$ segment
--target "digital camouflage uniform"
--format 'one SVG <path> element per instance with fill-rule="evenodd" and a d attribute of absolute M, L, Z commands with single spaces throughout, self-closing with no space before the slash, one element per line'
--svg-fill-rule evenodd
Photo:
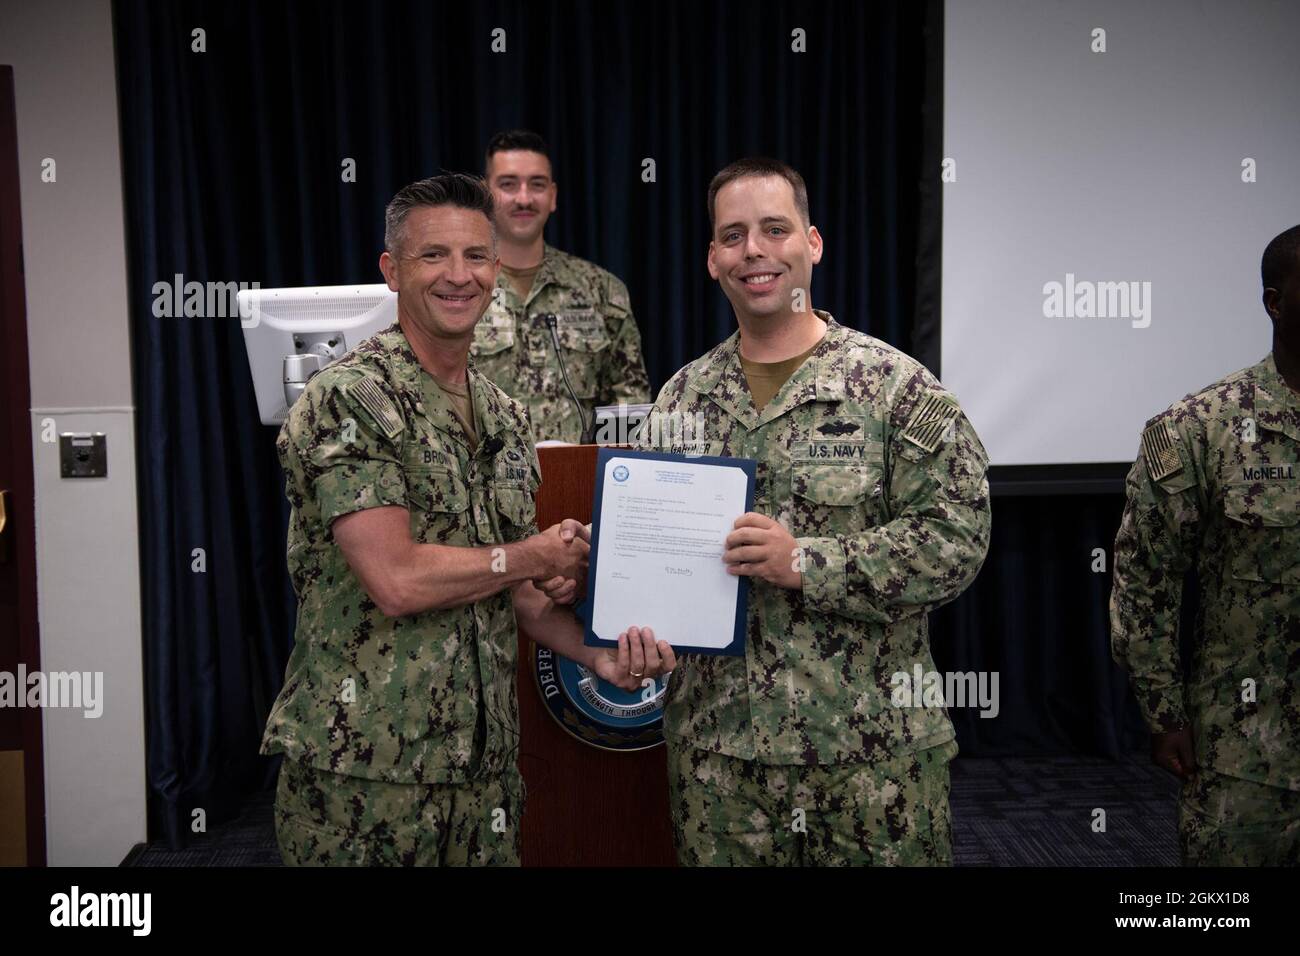
<path fill-rule="evenodd" d="M 476 327 L 470 359 L 492 382 L 528 408 L 537 440 L 580 441 L 582 424 L 562 374 L 555 341 L 557 337 L 572 392 L 581 400 L 589 427 L 597 405 L 648 403 L 649 385 L 641 352 L 640 337 L 624 283 L 603 268 L 546 245 L 542 266 L 522 303 L 504 272 L 498 277 L 493 302 Z M 547 321 L 552 314 L 556 317 L 555 338 Z"/>
<path fill-rule="evenodd" d="M 986 554 L 991 523 L 984 448 L 953 397 L 914 359 L 819 312 L 829 328 L 818 346 L 760 413 L 754 409 L 739 358 L 739 333 L 680 371 L 666 384 L 637 440 L 641 449 L 756 459 L 755 511 L 780 521 L 802 548 L 802 591 L 750 579 L 745 657 L 685 655 L 670 679 L 664 715 L 678 860 L 685 864 L 876 863 L 949 864 L 948 759 L 956 753 L 955 732 L 944 708 L 893 705 L 894 674 L 933 670 L 926 613 L 961 593 L 974 578 Z"/>
<path fill-rule="evenodd" d="M 517 770 L 516 625 L 510 589 L 461 607 L 390 618 L 381 613 L 350 569 L 329 528 L 335 517 L 386 504 L 408 508 L 413 541 L 473 548 L 520 540 L 536 532 L 533 492 L 539 480 L 526 411 L 471 368 L 468 377 L 479 441 L 474 453 L 444 394 L 420 366 L 399 326 L 393 325 L 314 377 L 290 411 L 277 443 L 292 511 L 288 535 L 288 565 L 299 602 L 295 641 L 283 687 L 269 717 L 261 752 L 286 754 L 276 804 L 277 832 L 286 861 L 303 864 L 356 863 L 516 862 L 522 787 Z"/>
<path fill-rule="evenodd" d="M 1176 403 L 1146 424 L 1136 461 L 1127 477 L 1127 503 L 1116 542 L 1111 610 L 1113 656 L 1130 674 L 1137 700 L 1152 731 L 1169 731 L 1190 724 L 1195 742 L 1196 777 L 1184 787 L 1179 816 L 1184 862 L 1216 865 L 1300 862 L 1300 510 L 1300 398 L 1281 378 L 1272 356 Z M 1189 677 L 1184 680 L 1178 634 L 1184 573 L 1195 564 L 1201 596 Z"/>

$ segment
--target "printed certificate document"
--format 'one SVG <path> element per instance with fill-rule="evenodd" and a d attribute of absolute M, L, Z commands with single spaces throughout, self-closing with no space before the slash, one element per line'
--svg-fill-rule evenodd
<path fill-rule="evenodd" d="M 753 460 L 602 449 L 598 452 L 595 500 L 588 577 L 588 646 L 616 646 L 618 635 L 631 626 L 649 627 L 676 651 L 743 656 L 748 580 L 727 574 L 722 558 L 725 540 L 737 518 L 752 508 L 756 465 Z"/>

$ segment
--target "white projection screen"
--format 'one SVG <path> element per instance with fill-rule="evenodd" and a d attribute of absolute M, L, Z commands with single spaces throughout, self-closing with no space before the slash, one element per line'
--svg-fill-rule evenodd
<path fill-rule="evenodd" d="M 1300 221 L 1300 2 L 1195 2 L 1191 0 L 1097 0 L 1065 3 L 1031 0 L 947 0 L 944 32 L 944 158 L 951 180 L 943 184 L 941 376 L 963 404 L 996 465 L 1058 465 L 1133 461 L 1144 421 L 1187 393 L 1261 359 L 1271 347 L 1271 325 L 1260 301 L 1259 259 L 1269 238 Z"/>

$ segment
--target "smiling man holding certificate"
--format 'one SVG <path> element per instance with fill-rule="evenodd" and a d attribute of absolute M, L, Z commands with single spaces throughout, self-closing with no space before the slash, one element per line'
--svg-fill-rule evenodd
<path fill-rule="evenodd" d="M 709 189 L 712 238 L 707 265 L 734 307 L 738 333 L 676 374 L 663 388 L 636 444 L 640 450 L 749 459 L 757 462 L 753 510 L 736 519 L 719 555 L 729 573 L 750 579 L 743 656 L 686 654 L 671 677 L 665 709 L 671 800 L 679 861 L 686 865 L 951 864 L 947 761 L 957 752 L 953 728 L 943 707 L 893 703 L 895 675 L 932 670 L 926 613 L 960 594 L 974 579 L 987 552 L 990 524 L 986 453 L 955 399 L 921 364 L 874 338 L 839 325 L 809 302 L 811 271 L 824 252 L 821 237 L 810 224 L 806 188 L 797 171 L 773 160 L 742 160 L 719 172 Z M 677 645 L 677 636 L 652 620 L 658 638 Z M 677 594 L 665 589 L 660 602 L 677 604 Z"/>

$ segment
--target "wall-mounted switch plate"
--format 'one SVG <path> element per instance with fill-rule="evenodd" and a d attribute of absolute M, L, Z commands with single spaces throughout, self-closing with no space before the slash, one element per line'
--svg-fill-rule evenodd
<path fill-rule="evenodd" d="M 63 478 L 83 478 L 106 477 L 107 469 L 106 437 L 105 433 L 65 433 L 60 436 L 60 454 L 61 474 Z"/>

